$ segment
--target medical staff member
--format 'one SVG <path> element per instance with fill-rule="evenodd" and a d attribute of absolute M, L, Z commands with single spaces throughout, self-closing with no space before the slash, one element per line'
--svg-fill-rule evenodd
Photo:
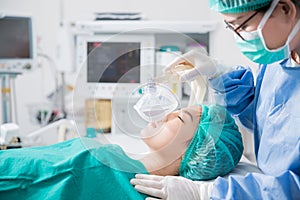
<path fill-rule="evenodd" d="M 255 151 L 258 166 L 263 173 L 249 173 L 245 176 L 230 176 L 226 179 L 220 177 L 212 182 L 195 182 L 179 177 L 156 177 L 142 176 L 135 188 L 155 197 L 165 199 L 205 199 L 209 198 L 216 199 L 300 199 L 300 65 L 300 19 L 300 0 L 209 0 L 211 9 L 220 12 L 223 17 L 228 28 L 232 30 L 237 44 L 243 54 L 253 61 L 259 63 L 259 70 L 255 86 L 252 72 L 248 68 L 239 67 L 220 76 L 217 63 L 202 52 L 189 52 L 180 59 L 176 60 L 171 67 L 175 66 L 182 62 L 190 62 L 195 68 L 186 72 L 183 76 L 191 77 L 198 73 L 210 76 L 210 85 L 215 89 L 217 98 L 221 104 L 226 103 L 228 110 L 246 127 L 254 131 Z M 165 183 L 157 185 L 159 181 Z"/>

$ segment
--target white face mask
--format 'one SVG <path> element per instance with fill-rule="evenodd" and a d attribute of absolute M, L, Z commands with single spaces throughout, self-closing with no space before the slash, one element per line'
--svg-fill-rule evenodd
<path fill-rule="evenodd" d="M 235 37 L 237 45 L 238 45 L 242 53 L 247 57 L 254 62 L 261 64 L 268 64 L 279 61 L 290 57 L 290 50 L 289 45 L 290 41 L 294 38 L 300 27 L 300 19 L 296 24 L 290 34 L 286 42 L 283 46 L 276 49 L 268 49 L 262 34 L 262 30 L 265 24 L 271 15 L 280 0 L 276 0 L 272 2 L 271 6 L 265 14 L 262 19 L 258 26 L 257 30 L 250 32 L 245 32 L 245 31 L 240 33 L 245 40 L 243 40 L 237 36 Z"/>

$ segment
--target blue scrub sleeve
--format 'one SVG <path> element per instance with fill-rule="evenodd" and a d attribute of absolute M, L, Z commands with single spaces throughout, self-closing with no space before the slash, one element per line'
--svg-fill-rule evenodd
<path fill-rule="evenodd" d="M 291 199 L 300 199 L 300 155 L 299 125 L 300 123 L 299 110 L 300 88 L 300 67 L 288 67 L 285 60 L 280 63 L 276 63 L 266 66 L 261 66 L 256 83 L 255 93 L 256 114 L 254 120 L 255 130 L 254 128 L 255 149 L 258 167 L 265 174 L 251 173 L 245 176 L 229 176 L 228 180 L 223 178 L 218 178 L 215 182 L 211 195 L 212 199 L 278 199 L 282 200 Z M 230 98 L 226 96 L 226 99 Z"/>
<path fill-rule="evenodd" d="M 228 111 L 244 125 L 247 129 L 253 130 L 253 122 L 254 100 L 255 92 L 254 79 L 252 71 L 248 68 L 238 66 L 232 71 L 231 71 L 213 79 L 209 80 L 210 85 L 215 91 L 214 95 L 217 103 L 221 105 L 226 107 Z"/>
<path fill-rule="evenodd" d="M 245 200 L 262 199 L 278 199 L 283 200 L 300 199 L 300 182 L 299 178 L 296 174 L 291 171 L 287 171 L 276 177 L 268 175 L 256 173 L 250 173 L 245 176 L 229 176 L 228 179 L 222 178 L 218 178 L 214 183 L 214 187 L 211 194 L 211 199 L 241 199 Z"/>

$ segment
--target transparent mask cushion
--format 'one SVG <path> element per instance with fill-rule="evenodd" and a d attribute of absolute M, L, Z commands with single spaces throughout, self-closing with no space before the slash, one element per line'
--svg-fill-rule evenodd
<path fill-rule="evenodd" d="M 162 120 L 166 115 L 174 111 L 178 107 L 179 103 L 177 96 L 169 89 L 167 87 L 160 84 L 155 84 L 153 89 L 153 83 L 148 83 L 150 84 L 143 85 L 142 88 L 143 93 L 141 97 L 134 106 L 135 111 L 136 110 L 140 117 L 141 117 L 148 122 L 154 122 Z"/>

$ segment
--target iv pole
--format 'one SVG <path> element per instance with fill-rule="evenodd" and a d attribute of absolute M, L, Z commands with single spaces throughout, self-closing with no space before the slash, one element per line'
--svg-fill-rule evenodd
<path fill-rule="evenodd" d="M 10 122 L 18 124 L 17 113 L 16 99 L 15 82 L 16 77 L 21 74 L 23 73 L 16 71 L 1 71 L 0 69 L 1 87 L 1 92 L 2 96 L 1 100 L 2 108 L 2 123 L 10 123 Z"/>

